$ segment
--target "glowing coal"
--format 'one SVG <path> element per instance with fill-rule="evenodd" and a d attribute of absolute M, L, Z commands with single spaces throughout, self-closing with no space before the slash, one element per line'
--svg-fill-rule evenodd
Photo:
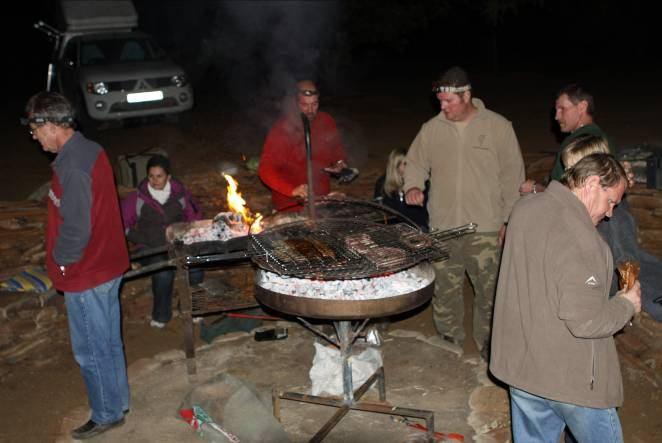
<path fill-rule="evenodd" d="M 430 284 L 434 279 L 434 273 L 430 267 L 415 266 L 406 270 L 385 276 L 370 278 L 342 280 L 314 280 L 283 276 L 275 273 L 259 269 L 256 274 L 256 282 L 258 286 L 276 293 L 309 298 L 335 300 L 366 300 L 393 297 L 410 293 L 422 289 Z"/>

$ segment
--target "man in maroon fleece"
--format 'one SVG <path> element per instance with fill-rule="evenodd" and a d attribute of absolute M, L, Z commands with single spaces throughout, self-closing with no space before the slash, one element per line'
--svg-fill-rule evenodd
<path fill-rule="evenodd" d="M 74 439 L 88 439 L 124 423 L 124 414 L 129 408 L 129 390 L 120 325 L 119 287 L 122 275 L 129 265 L 129 261 L 112 169 L 103 147 L 73 129 L 74 113 L 72 106 L 61 94 L 50 92 L 41 92 L 28 99 L 24 123 L 29 125 L 31 136 L 40 143 L 44 151 L 57 154 L 52 166 L 53 174 L 48 197 L 48 225 L 46 235 L 46 261 L 48 274 L 57 290 L 64 292 L 73 354 L 80 367 L 86 385 L 91 414 L 90 420 L 70 433 Z"/>

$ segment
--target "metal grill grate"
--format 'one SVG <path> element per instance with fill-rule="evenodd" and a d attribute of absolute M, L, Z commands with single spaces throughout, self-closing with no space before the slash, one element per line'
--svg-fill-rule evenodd
<path fill-rule="evenodd" d="M 313 222 L 309 221 L 296 222 L 272 228 L 258 235 L 251 235 L 249 250 L 254 261 L 262 268 L 279 274 L 311 279 L 332 280 L 366 278 L 397 272 L 410 267 L 422 261 L 445 259 L 448 255 L 443 243 L 405 224 L 389 225 L 382 225 L 360 220 L 324 219 Z"/>

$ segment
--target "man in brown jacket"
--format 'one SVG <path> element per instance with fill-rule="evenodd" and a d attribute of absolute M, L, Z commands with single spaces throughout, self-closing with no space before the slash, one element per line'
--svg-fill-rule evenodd
<path fill-rule="evenodd" d="M 452 67 L 441 75 L 434 89 L 442 111 L 423 125 L 408 151 L 404 180 L 405 198 L 408 205 L 422 205 L 424 200 L 423 191 L 426 180 L 430 181 L 428 201 L 429 225 L 431 229 L 448 229 L 469 223 L 477 223 L 477 233 L 448 241 L 450 260 L 435 264 L 435 294 L 432 302 L 434 324 L 443 339 L 461 347 L 464 342 L 463 319 L 464 315 L 463 288 L 465 273 L 469 276 L 475 293 L 473 307 L 473 337 L 483 357 L 487 359 L 487 353 L 501 244 L 513 204 L 520 198 L 518 188 L 524 177 L 524 166 L 518 142 L 511 123 L 502 116 L 486 108 L 482 101 L 472 96 L 472 88 L 467 74 L 462 68 Z"/>
<path fill-rule="evenodd" d="M 626 175 L 619 163 L 611 155 L 599 153 L 587 156 L 569 169 L 563 183 L 552 181 L 546 192 L 527 196 L 515 205 L 509 223 L 495 303 L 490 369 L 497 378 L 510 385 L 513 436 L 515 442 L 557 442 L 566 424 L 579 442 L 622 442 L 622 432 L 615 408 L 623 403 L 621 372 L 613 337 L 641 307 L 639 282 L 610 299 L 609 294 L 613 266 L 611 252 L 594 227 L 606 216 L 611 216 L 614 206 L 620 202 L 626 186 Z"/>

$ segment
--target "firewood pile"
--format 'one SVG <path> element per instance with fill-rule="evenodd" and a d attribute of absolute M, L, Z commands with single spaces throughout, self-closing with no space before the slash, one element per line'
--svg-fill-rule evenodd
<path fill-rule="evenodd" d="M 662 191 L 653 189 L 647 189 L 644 185 L 638 184 L 633 188 L 628 191 L 627 201 L 630 205 L 630 210 L 637 222 L 638 226 L 638 239 L 640 244 L 649 252 L 659 257 L 662 257 Z"/>
<path fill-rule="evenodd" d="M 29 264 L 43 263 L 45 258 L 44 246 L 45 230 L 47 215 L 45 202 L 26 201 L 8 202 L 9 201 L 0 202 L 0 277 L 4 275 Z"/>

